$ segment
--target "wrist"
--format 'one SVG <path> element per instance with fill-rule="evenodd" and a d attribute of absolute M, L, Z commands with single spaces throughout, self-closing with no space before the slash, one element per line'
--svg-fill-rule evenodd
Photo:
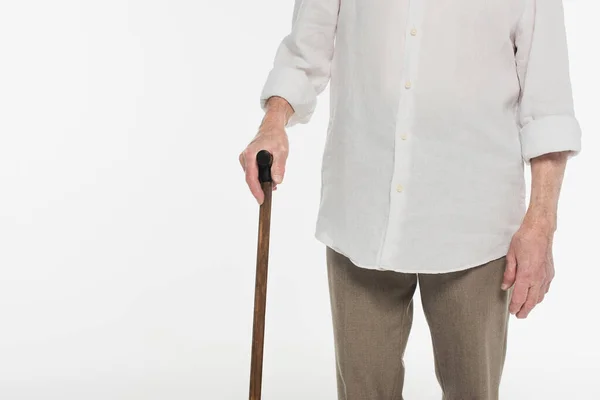
<path fill-rule="evenodd" d="M 532 207 L 530 207 L 527 212 L 523 220 L 522 224 L 524 227 L 541 231 L 549 235 L 553 235 L 556 229 L 557 225 L 557 217 L 555 212 L 548 210 Z"/>
<path fill-rule="evenodd" d="M 259 128 L 259 132 L 274 131 L 284 131 L 287 122 L 285 117 L 280 114 L 267 112 L 264 116 Z"/>
<path fill-rule="evenodd" d="M 265 114 L 261 125 L 277 128 L 284 128 L 287 124 L 294 111 L 288 101 L 281 97 L 273 96 L 267 100 L 265 107 Z"/>

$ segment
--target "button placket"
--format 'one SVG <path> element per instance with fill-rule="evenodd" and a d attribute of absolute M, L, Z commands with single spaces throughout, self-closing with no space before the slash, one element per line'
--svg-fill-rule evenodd
<path fill-rule="evenodd" d="M 403 85 L 398 106 L 395 135 L 394 139 L 395 147 L 394 168 L 390 191 L 390 206 L 387 227 L 380 247 L 379 258 L 380 264 L 388 265 L 394 253 L 398 251 L 398 245 L 401 240 L 399 227 L 406 213 L 404 212 L 407 200 L 410 196 L 410 184 L 409 169 L 411 161 L 411 141 L 407 140 L 412 127 L 412 117 L 415 85 L 418 85 L 417 78 L 417 65 L 420 36 L 417 29 L 422 18 L 423 0 L 410 0 L 408 16 L 404 32 L 405 36 L 405 45 L 403 61 L 403 74 L 401 81 Z"/>

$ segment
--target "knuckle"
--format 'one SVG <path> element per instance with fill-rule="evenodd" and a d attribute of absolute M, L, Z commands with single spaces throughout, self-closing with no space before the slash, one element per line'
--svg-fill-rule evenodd
<path fill-rule="evenodd" d="M 515 290 L 512 297 L 512 302 L 516 304 L 522 305 L 526 300 L 526 291 L 523 291 L 521 287 L 515 287 Z"/>
<path fill-rule="evenodd" d="M 534 274 L 529 270 L 522 272 L 520 277 L 523 282 L 527 283 L 531 283 L 535 281 L 536 280 Z"/>
<path fill-rule="evenodd" d="M 517 276 L 515 280 L 515 293 L 513 297 L 513 298 L 517 299 L 518 298 L 524 298 L 523 295 L 527 293 L 526 292 L 528 286 L 527 281 L 521 276 Z"/>
<path fill-rule="evenodd" d="M 538 296 L 534 296 L 530 295 L 528 299 L 526 301 L 523 307 L 526 309 L 531 310 L 536 305 L 538 298 Z"/>
<path fill-rule="evenodd" d="M 523 295 L 523 291 L 521 287 L 518 282 L 514 285 L 514 290 L 510 300 L 514 303 L 522 303 L 524 299 Z"/>
<path fill-rule="evenodd" d="M 542 295 L 538 298 L 537 303 L 537 304 L 541 303 L 541 301 L 542 303 L 545 297 L 545 295 Z"/>
<path fill-rule="evenodd" d="M 537 296 L 530 295 L 526 301 L 524 305 L 527 308 L 532 308 L 535 304 L 537 300 Z"/>
<path fill-rule="evenodd" d="M 286 148 L 284 146 L 275 144 L 271 148 L 271 152 L 273 153 L 274 159 L 280 159 L 285 156 L 286 152 Z"/>
<path fill-rule="evenodd" d="M 534 304 L 532 305 L 527 305 L 523 307 L 523 312 L 524 310 L 525 315 L 528 315 L 533 309 L 535 305 Z"/>

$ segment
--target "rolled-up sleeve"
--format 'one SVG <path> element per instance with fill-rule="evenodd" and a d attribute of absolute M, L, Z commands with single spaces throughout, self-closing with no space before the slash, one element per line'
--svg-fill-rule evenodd
<path fill-rule="evenodd" d="M 570 151 L 570 156 L 578 154 L 581 149 L 581 128 L 575 116 L 570 76 L 566 33 L 562 0 L 528 0 L 516 31 L 515 37 L 517 70 L 521 86 L 521 95 L 519 101 L 519 116 L 522 156 L 525 162 L 530 162 L 531 158 L 553 152 Z"/>
<path fill-rule="evenodd" d="M 277 50 L 272 68 L 269 73 L 260 96 L 260 106 L 265 111 L 267 100 L 273 96 L 278 96 L 287 100 L 295 111 L 289 120 L 287 126 L 292 126 L 298 123 L 307 123 L 311 118 L 316 107 L 317 97 L 326 87 L 330 78 L 330 68 L 333 54 L 340 0 L 295 0 L 291 32 L 283 38 Z"/>

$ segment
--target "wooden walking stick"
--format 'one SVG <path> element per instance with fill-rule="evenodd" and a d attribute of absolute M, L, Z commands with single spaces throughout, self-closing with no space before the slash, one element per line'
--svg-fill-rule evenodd
<path fill-rule="evenodd" d="M 256 272 L 253 328 L 251 362 L 250 381 L 249 400 L 261 400 L 261 392 L 265 319 L 269 246 L 272 192 L 272 180 L 270 171 L 273 159 L 272 154 L 265 150 L 261 150 L 256 156 L 256 160 L 258 167 L 258 176 L 264 195 L 264 200 L 260 207 L 259 214 L 258 237 Z"/>

